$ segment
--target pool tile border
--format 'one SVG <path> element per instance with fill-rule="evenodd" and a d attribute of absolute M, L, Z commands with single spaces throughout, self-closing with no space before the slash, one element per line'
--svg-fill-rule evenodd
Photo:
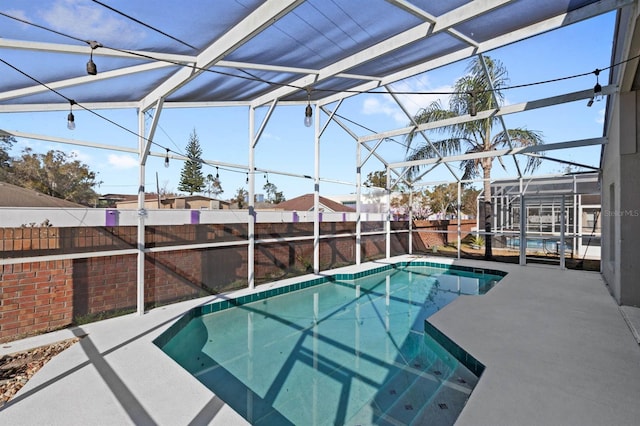
<path fill-rule="evenodd" d="M 479 378 L 485 370 L 485 366 L 474 357 L 457 344 L 427 320 L 425 322 L 425 332 L 468 369 L 477 377 Z"/>
<path fill-rule="evenodd" d="M 439 263 L 426 261 L 403 261 L 353 273 L 338 273 L 333 275 L 321 277 L 272 289 L 259 291 L 250 294 L 213 302 L 208 304 L 192 308 L 183 316 L 153 341 L 160 349 L 167 343 L 190 321 L 194 318 L 213 313 L 295 291 L 304 289 L 329 282 L 354 280 L 376 274 L 393 269 L 399 269 L 409 266 L 424 266 L 444 270 L 452 270 L 476 273 L 480 271 L 485 273 L 502 277 L 507 276 L 506 272 L 497 270 Z M 485 367 L 425 319 L 425 331 L 467 368 L 479 377 Z"/>

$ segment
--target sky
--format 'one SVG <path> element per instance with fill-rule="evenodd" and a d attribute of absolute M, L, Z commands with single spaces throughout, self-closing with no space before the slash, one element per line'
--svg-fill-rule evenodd
<path fill-rule="evenodd" d="M 609 67 L 616 14 L 610 13 L 486 53 L 489 57 L 501 60 L 508 70 L 511 86 L 527 84 L 576 75 Z M 291 174 L 314 176 L 314 130 L 303 125 L 304 106 L 281 106 L 271 117 L 256 148 L 256 168 L 273 171 L 256 173 L 256 193 L 264 193 L 263 186 L 268 180 L 288 199 L 314 191 L 313 179 L 287 176 Z M 176 153 L 184 153 L 191 133 L 196 132 L 202 148 L 204 160 L 230 165 L 246 166 L 248 162 L 248 109 L 241 107 L 199 109 L 164 109 L 153 142 Z M 134 110 L 100 110 L 99 114 L 132 131 L 127 131 L 85 111 L 75 111 L 76 128 L 73 132 L 66 128 L 66 112 L 0 114 L 0 129 L 10 130 L 69 138 L 116 146 L 136 147 L 137 116 Z M 602 136 L 605 101 L 596 102 L 588 109 L 584 100 L 572 103 L 503 117 L 508 128 L 522 127 L 541 132 L 546 144 Z M 96 173 L 100 185 L 94 189 L 101 194 L 114 193 L 135 194 L 138 187 L 138 160 L 134 154 L 21 138 L 10 154 L 17 156 L 26 147 L 41 153 L 54 149 L 72 153 Z M 320 193 L 327 195 L 355 193 L 356 149 L 353 139 L 337 125 L 330 124 L 320 141 L 321 177 Z M 348 98 L 336 113 L 351 120 L 350 126 L 359 136 L 404 127 L 410 122 L 388 95 L 370 94 Z M 456 80 L 464 75 L 468 61 L 461 61 L 394 84 L 393 90 L 407 92 L 431 92 L 451 90 Z M 507 105 L 525 101 L 594 87 L 595 74 L 582 77 L 503 91 Z M 177 192 L 183 163 L 173 158 L 165 169 L 163 156 L 148 159 L 145 176 L 147 192 L 155 192 L 157 187 L 164 191 Z M 231 199 L 239 188 L 247 188 L 245 170 L 227 166 L 215 167 L 204 165 L 203 174 L 219 175 L 224 192 L 218 198 Z M 588 147 L 569 151 L 553 151 L 548 155 L 598 167 L 601 147 Z M 390 162 L 403 161 L 407 152 L 404 137 L 398 137 L 381 145 L 377 151 Z M 411 115 L 438 98 L 446 105 L 447 96 L 413 94 L 399 96 Z M 423 179 L 429 183 L 455 180 L 445 166 L 439 166 Z M 498 178 L 517 175 L 513 159 L 504 159 L 506 171 L 495 165 L 492 176 Z M 566 166 L 546 160 L 535 174 L 560 173 Z M 384 169 L 379 161 L 372 157 L 362 168 L 363 182 L 368 173 Z M 58 8 L 69 4 L 69 0 L 56 0 L 50 12 L 60 19 L 64 14 Z M 123 34 L 129 34 L 128 24 L 115 20 L 107 23 Z M 608 71 L 603 71 L 598 78 L 602 86 L 608 82 Z M 266 108 L 257 110 L 258 124 L 265 115 Z M 163 154 L 164 149 L 154 146 L 151 151 Z M 454 164 L 458 177 L 462 174 Z M 321 115 L 323 124 L 327 115 Z"/>

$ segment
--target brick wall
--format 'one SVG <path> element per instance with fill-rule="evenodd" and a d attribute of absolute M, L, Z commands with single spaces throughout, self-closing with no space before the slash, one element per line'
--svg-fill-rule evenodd
<path fill-rule="evenodd" d="M 457 220 L 440 220 L 438 221 L 414 221 L 414 250 L 419 252 L 423 250 L 428 250 L 435 246 L 443 246 L 452 243 L 457 243 Z M 476 220 L 461 220 L 461 238 L 463 239 L 470 233 L 472 228 L 476 226 Z"/>
<path fill-rule="evenodd" d="M 36 262 L 2 266 L 0 278 L 0 341 L 8 341 L 24 336 L 67 326 L 78 320 L 106 317 L 135 310 L 137 302 L 137 254 L 127 254 L 45 262 Z M 151 252 L 145 256 L 145 303 L 147 307 L 247 287 L 248 259 L 247 244 L 237 246 Z M 135 247 L 136 227 L 67 228 L 38 228 L 0 229 L 0 255 L 4 258 L 110 250 Z M 313 239 L 299 241 L 259 243 L 254 251 L 256 284 L 311 272 L 313 264 Z M 147 248 L 218 241 L 246 241 L 247 224 L 189 225 L 147 227 L 146 236 Z M 324 270 L 355 263 L 355 223 L 321 223 L 321 235 L 336 234 L 343 236 L 320 239 L 320 268 Z M 313 235 L 313 223 L 278 224 L 256 224 L 256 236 L 263 239 Z M 362 237 L 362 260 L 380 259 L 385 256 L 385 235 Z M 406 253 L 409 234 L 392 235 L 392 255 Z M 369 223 L 363 231 L 382 229 L 384 223 Z M 406 227 L 407 223 L 392 223 L 394 230 Z"/>
<path fill-rule="evenodd" d="M 46 331 L 62 327 L 71 323 L 73 315 L 73 267 L 71 259 L 58 261 L 38 262 L 0 266 L 0 341 L 12 340 L 19 336 L 30 334 L 36 331 Z"/>

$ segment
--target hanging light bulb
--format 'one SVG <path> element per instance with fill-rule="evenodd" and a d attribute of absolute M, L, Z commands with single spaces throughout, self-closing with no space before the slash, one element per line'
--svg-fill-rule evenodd
<path fill-rule="evenodd" d="M 599 75 L 600 71 L 601 70 L 597 69 L 593 71 L 596 76 L 596 83 L 594 87 L 594 96 L 596 101 L 600 101 L 603 97 L 602 92 L 602 87 L 599 83 Z"/>
<path fill-rule="evenodd" d="M 169 159 L 169 148 L 166 148 L 166 154 L 164 163 L 164 167 L 167 168 L 169 167 L 170 160 Z"/>
<path fill-rule="evenodd" d="M 72 112 L 72 108 L 75 103 L 77 103 L 73 100 L 70 100 L 70 111 L 67 117 L 67 127 L 69 130 L 73 130 L 76 128 L 74 116 Z"/>
<path fill-rule="evenodd" d="M 94 51 L 91 51 L 90 60 L 87 62 L 86 67 L 87 73 L 90 75 L 96 75 L 97 73 L 97 67 L 95 63 L 93 62 L 92 57 L 92 52 Z"/>
<path fill-rule="evenodd" d="M 249 182 L 249 175 L 247 171 L 246 178 L 246 184 L 250 183 Z"/>
<path fill-rule="evenodd" d="M 86 70 L 89 75 L 96 75 L 97 73 L 97 67 L 95 63 L 94 63 L 92 59 L 93 51 L 94 50 L 99 47 L 102 47 L 102 45 L 96 41 L 88 41 L 90 42 L 86 42 L 91 46 L 90 59 L 86 65 Z"/>
<path fill-rule="evenodd" d="M 218 166 L 216 166 L 216 179 L 219 179 L 219 173 Z"/>
<path fill-rule="evenodd" d="M 308 101 L 308 105 L 306 106 L 305 111 L 304 125 L 307 127 L 311 127 L 312 123 L 312 118 L 313 110 L 310 104 L 310 99 L 311 89 L 307 88 Z"/>

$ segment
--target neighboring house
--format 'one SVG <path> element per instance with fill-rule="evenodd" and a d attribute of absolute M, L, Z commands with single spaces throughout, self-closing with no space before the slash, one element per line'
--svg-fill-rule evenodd
<path fill-rule="evenodd" d="M 188 209 L 195 210 L 206 209 L 217 210 L 230 208 L 230 202 L 220 200 L 198 195 L 176 196 L 158 196 L 156 193 L 151 195 L 147 194 L 145 196 L 144 209 Z M 116 208 L 121 209 L 137 209 L 138 205 L 137 196 L 129 196 L 135 198 L 116 202 Z"/>
<path fill-rule="evenodd" d="M 137 201 L 137 194 L 132 195 L 130 194 L 104 194 L 99 197 L 100 204 L 105 207 L 110 208 L 116 208 L 118 202 L 131 201 Z M 149 196 L 149 194 L 146 195 Z"/>
<path fill-rule="evenodd" d="M 0 207 L 26 207 L 71 208 L 86 208 L 86 206 L 62 199 L 54 197 L 29 189 L 21 187 L 4 182 L 0 182 Z"/>
<path fill-rule="evenodd" d="M 276 210 L 297 211 L 301 212 L 304 211 L 314 211 L 314 194 L 306 194 L 301 196 L 300 196 L 278 204 L 272 207 Z M 357 211 L 353 208 L 342 204 L 325 197 L 321 196 L 319 198 L 319 210 L 326 212 L 354 212 Z"/>

